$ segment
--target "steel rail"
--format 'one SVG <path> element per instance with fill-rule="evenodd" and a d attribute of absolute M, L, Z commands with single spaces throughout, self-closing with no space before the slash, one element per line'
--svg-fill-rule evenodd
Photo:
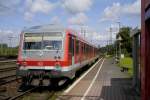
<path fill-rule="evenodd" d="M 15 97 L 11 97 L 10 99 L 7 100 L 14 100 L 21 97 L 22 96 L 23 96 L 30 93 L 32 91 L 38 88 L 39 87 L 34 87 L 24 92 L 14 96 Z"/>
<path fill-rule="evenodd" d="M 8 80 L 5 78 L 1 78 L 0 80 L 3 79 L 4 81 L 4 82 L 0 82 L 0 86 L 5 85 L 7 84 L 18 80 L 22 78 L 20 77 L 16 77 L 16 75 L 11 75 L 13 76 L 9 76 L 6 78 L 11 77 L 14 79 L 10 79 Z M 15 78 L 13 78 L 13 77 L 14 77 Z M 4 80 L 4 79 L 5 79 L 6 80 Z"/>
<path fill-rule="evenodd" d="M 7 63 L 12 62 L 16 62 L 18 60 L 3 60 L 5 61 L 0 61 L 0 63 Z"/>
<path fill-rule="evenodd" d="M 11 67 L 9 68 L 4 68 L 0 69 L 0 72 L 11 71 L 12 70 L 16 70 L 18 68 L 16 67 Z"/>

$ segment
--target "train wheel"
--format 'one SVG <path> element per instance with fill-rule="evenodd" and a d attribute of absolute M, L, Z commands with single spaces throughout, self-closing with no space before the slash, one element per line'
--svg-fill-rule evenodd
<path fill-rule="evenodd" d="M 51 79 L 51 85 L 52 89 L 57 89 L 59 85 L 58 86 L 59 79 L 55 78 L 53 79 Z"/>

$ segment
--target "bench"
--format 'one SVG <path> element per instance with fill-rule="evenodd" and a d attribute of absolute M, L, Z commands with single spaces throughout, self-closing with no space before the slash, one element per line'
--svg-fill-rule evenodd
<path fill-rule="evenodd" d="M 130 69 L 126 67 L 121 67 L 121 72 L 126 72 Z"/>

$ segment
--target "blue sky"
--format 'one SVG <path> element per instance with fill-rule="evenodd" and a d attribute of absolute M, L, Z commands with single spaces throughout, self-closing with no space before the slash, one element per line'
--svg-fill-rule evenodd
<path fill-rule="evenodd" d="M 133 28 L 137 26 L 140 27 L 140 16 L 141 12 L 140 11 L 141 5 L 140 0 L 0 0 L 0 33 L 1 37 L 0 38 L 0 42 L 10 43 L 8 41 L 8 37 L 10 36 L 14 36 L 14 38 L 12 42 L 13 46 L 18 44 L 19 35 L 21 31 L 24 27 L 30 27 L 34 25 L 39 25 L 55 23 L 65 25 L 63 26 L 79 29 L 81 28 L 81 25 L 88 31 L 87 38 L 91 38 L 91 35 L 93 40 L 96 44 L 104 45 L 107 40 L 108 40 L 109 34 L 109 29 L 111 26 L 114 30 L 113 33 L 117 32 L 118 25 L 116 22 L 120 21 L 122 26 L 128 26 L 133 27 Z"/>

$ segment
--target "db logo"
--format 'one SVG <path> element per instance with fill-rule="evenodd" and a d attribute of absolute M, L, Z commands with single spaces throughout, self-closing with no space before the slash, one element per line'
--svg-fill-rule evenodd
<path fill-rule="evenodd" d="M 38 62 L 39 67 L 40 66 L 43 66 L 43 62 Z"/>

